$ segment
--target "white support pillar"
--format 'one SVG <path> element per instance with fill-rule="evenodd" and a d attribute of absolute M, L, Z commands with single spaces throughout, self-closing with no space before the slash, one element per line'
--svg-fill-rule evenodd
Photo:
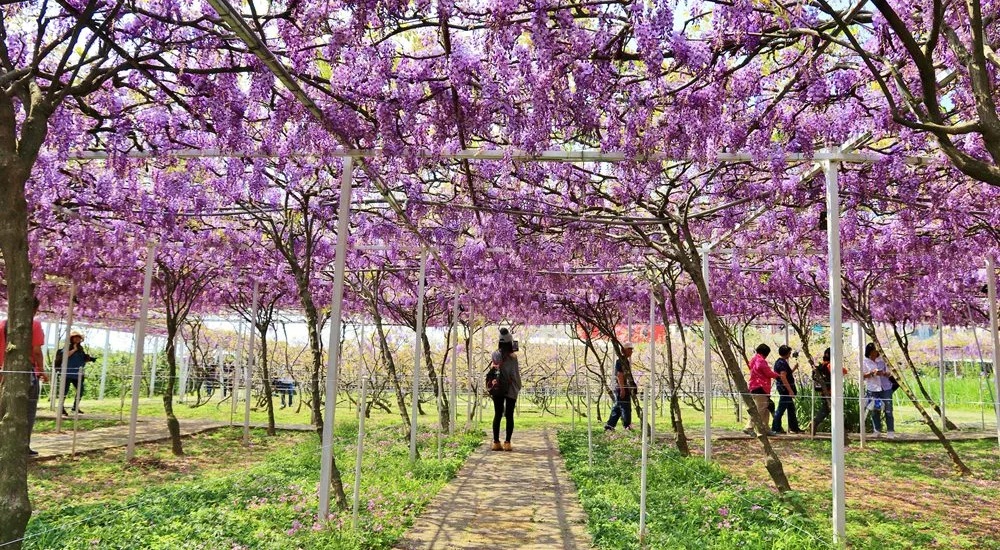
<path fill-rule="evenodd" d="M 70 344 L 70 334 L 72 330 L 74 318 L 74 306 L 76 290 L 75 281 L 71 281 L 70 286 L 69 300 L 67 308 L 67 314 L 66 337 L 64 342 L 63 349 L 58 388 L 58 410 L 56 410 L 56 432 L 61 434 L 62 420 L 62 413 L 65 409 L 65 401 L 67 385 L 67 374 Z"/>
<path fill-rule="evenodd" d="M 412 380 L 410 443 L 410 460 L 415 461 L 417 457 L 417 421 L 419 410 L 419 392 L 422 350 L 422 342 L 421 337 L 424 327 L 424 315 L 425 280 L 427 257 L 427 249 L 421 249 L 420 264 L 418 279 L 418 296 L 415 327 L 414 362 Z"/>
<path fill-rule="evenodd" d="M 347 248 L 349 232 L 350 209 L 353 181 L 353 159 L 347 156 L 343 160 L 337 226 L 337 240 L 334 267 L 334 283 L 331 309 L 327 372 L 326 383 L 326 396 L 322 434 L 321 467 L 319 494 L 319 519 L 324 522 L 329 515 L 330 505 L 330 486 L 332 481 L 333 463 L 333 441 L 337 388 L 339 381 L 338 369 L 342 323 L 342 308 Z"/>
<path fill-rule="evenodd" d="M 987 265 L 987 278 L 989 309 L 990 332 L 993 345 L 992 356 L 992 362 L 995 391 L 994 400 L 997 428 L 998 445 L 1000 445 L 1000 331 L 998 331 L 997 287 L 995 259 L 990 255 Z"/>
<path fill-rule="evenodd" d="M 244 334 L 243 321 L 242 318 L 237 325 L 237 346 L 235 356 L 235 361 L 230 378 L 227 382 L 230 386 L 229 390 L 231 402 L 231 406 L 230 425 L 233 426 L 237 407 L 240 372 L 244 364 L 243 347 Z"/>
<path fill-rule="evenodd" d="M 133 459 L 135 455 L 135 441 L 141 383 L 145 341 L 148 319 L 148 312 L 155 256 L 156 242 L 150 242 L 147 246 L 147 255 L 144 278 L 142 299 L 141 299 L 137 333 L 135 337 L 135 353 L 132 380 L 132 386 L 129 431 L 126 456 L 127 460 Z"/>
<path fill-rule="evenodd" d="M 459 298 L 456 296 L 454 301 L 452 330 L 453 336 L 453 347 L 451 359 L 450 404 L 449 434 L 453 435 L 455 431 L 455 425 L 457 421 L 457 412 L 458 406 L 457 402 L 458 396 L 457 359 L 458 350 L 459 332 L 458 328 L 459 324 Z"/>
<path fill-rule="evenodd" d="M 190 352 L 185 346 L 182 350 L 180 372 L 180 377 L 178 385 L 178 398 L 180 403 L 185 403 L 186 401 L 189 377 L 190 361 Z"/>
<path fill-rule="evenodd" d="M 471 307 L 468 316 L 469 338 L 467 339 L 466 354 L 468 373 L 468 381 L 469 397 L 467 403 L 467 407 L 466 424 L 467 428 L 471 428 L 474 410 L 473 403 L 476 398 L 474 385 L 475 381 L 475 376 L 473 366 L 473 355 L 472 351 L 473 343 L 472 333 L 473 325 L 473 313 Z"/>
<path fill-rule="evenodd" d="M 649 314 L 649 362 L 650 380 L 647 391 L 654 392 L 657 386 L 656 381 L 655 329 L 655 294 L 651 286 L 649 300 L 650 305 Z M 656 402 L 655 395 L 650 398 L 646 411 L 650 419 L 650 437 L 655 443 L 655 422 L 656 416 L 655 412 Z"/>
<path fill-rule="evenodd" d="M 249 339 L 248 362 L 244 375 L 245 397 L 243 437 L 243 444 L 248 446 L 250 443 L 250 422 L 252 381 L 254 368 L 256 363 L 256 324 L 258 313 L 260 296 L 259 289 L 259 282 L 255 281 L 253 287 L 252 303 L 249 327 Z"/>
<path fill-rule="evenodd" d="M 149 386 L 149 397 L 154 397 L 155 391 L 155 386 L 157 371 L 157 366 L 160 355 L 160 339 L 157 337 L 153 337 L 152 340 L 151 345 L 153 349 L 151 355 L 150 385 Z"/>
<path fill-rule="evenodd" d="M 647 496 L 647 479 L 649 447 L 650 444 L 649 431 L 645 426 L 646 422 L 644 420 L 641 424 L 643 428 L 641 442 L 640 488 L 640 507 L 639 530 L 639 547 L 644 549 L 646 540 L 646 524 L 647 512 L 646 508 Z M 650 380 L 643 393 L 645 410 L 649 412 L 651 405 L 651 385 L 652 380 Z"/>
<path fill-rule="evenodd" d="M 945 367 L 944 348 L 943 331 L 942 316 L 939 310 L 937 314 L 938 346 L 939 362 L 939 397 L 940 419 L 941 431 L 947 431 L 945 403 L 945 375 L 946 371 Z"/>
<path fill-rule="evenodd" d="M 860 448 L 864 448 L 866 441 L 866 429 L 867 409 L 866 411 L 867 400 L 865 396 L 866 390 L 864 376 L 865 338 L 859 321 L 855 326 L 855 341 L 858 348 L 858 359 L 859 409 L 860 428 L 859 433 Z"/>
<path fill-rule="evenodd" d="M 365 430 L 367 391 L 369 376 L 366 368 L 362 376 L 359 404 L 358 427 L 356 450 L 355 472 L 353 490 L 353 508 L 352 527 L 357 530 L 359 515 L 360 487 L 364 446 Z"/>
<path fill-rule="evenodd" d="M 104 354 L 102 358 L 102 366 L 98 399 L 103 400 L 105 395 L 106 383 L 110 351 L 110 336 L 111 332 L 110 328 L 106 330 L 106 335 L 104 347 Z"/>
<path fill-rule="evenodd" d="M 704 388 L 704 458 L 707 462 L 712 460 L 711 422 L 712 416 L 712 388 L 713 384 L 711 358 L 711 330 L 706 312 L 703 317 L 703 344 L 704 366 L 703 382 Z M 710 288 L 709 250 L 706 246 L 701 252 L 702 258 L 702 274 L 706 289 Z"/>
<path fill-rule="evenodd" d="M 827 209 L 828 265 L 831 341 L 831 414 L 832 431 L 831 436 L 832 458 L 832 515 L 833 541 L 835 545 L 846 546 L 845 469 L 843 379 L 842 369 L 844 364 L 843 349 L 842 304 L 842 280 L 840 234 L 840 204 L 838 174 L 839 170 L 839 163 L 832 161 L 824 161 L 823 166 L 825 174 Z M 839 148 L 835 148 L 830 152 L 839 153 Z"/>
<path fill-rule="evenodd" d="M 59 340 L 61 329 L 61 322 L 52 323 L 53 328 L 51 332 L 52 337 L 51 350 L 53 350 L 53 359 L 50 366 L 51 374 L 49 378 L 49 392 L 50 410 L 56 410 L 58 392 L 57 387 L 57 382 L 59 379 L 58 372 L 59 366 L 55 364 L 55 351 L 59 349 Z"/>

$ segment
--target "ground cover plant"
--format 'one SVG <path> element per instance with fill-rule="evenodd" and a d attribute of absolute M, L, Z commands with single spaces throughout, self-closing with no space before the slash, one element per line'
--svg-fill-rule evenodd
<path fill-rule="evenodd" d="M 695 458 L 683 458 L 676 451 L 665 446 L 653 446 L 649 458 L 647 508 L 648 544 L 649 548 L 688 548 L 795 549 L 828 548 L 826 523 L 802 512 L 800 499 L 795 491 L 779 497 L 764 488 L 753 488 L 718 467 Z M 588 516 L 588 526 L 597 547 L 611 549 L 638 548 L 640 439 L 633 433 L 595 434 L 593 466 L 588 465 L 587 432 L 563 430 L 559 434 L 559 446 Z"/>
<path fill-rule="evenodd" d="M 131 467 L 114 457 L 97 455 L 33 466 L 32 473 L 33 497 L 41 511 L 30 521 L 24 547 L 30 548 L 389 548 L 439 489 L 455 474 L 464 460 L 482 441 L 482 433 L 464 433 L 443 441 L 443 459 L 436 459 L 435 441 L 430 434 L 422 435 L 419 444 L 423 458 L 411 465 L 406 440 L 397 428 L 377 427 L 368 432 L 363 469 L 359 526 L 352 529 L 350 512 L 335 512 L 325 521 L 316 517 L 320 449 L 314 433 L 284 433 L 273 439 L 255 430 L 250 449 L 240 446 L 241 430 L 225 429 L 191 439 L 185 449 L 194 456 L 174 458 L 164 446 L 146 447 Z M 336 433 L 336 454 L 341 464 L 352 463 L 357 424 L 339 424 Z M 344 480 L 353 485 L 353 468 Z M 74 488 L 72 481 L 82 477 L 84 481 Z"/>
<path fill-rule="evenodd" d="M 996 520 L 996 503 L 1000 501 L 1000 460 L 996 439 L 952 442 L 973 470 L 973 475 L 964 477 L 956 475 L 953 465 L 937 444 L 870 441 L 863 449 L 856 443 L 849 446 L 846 456 L 847 536 L 853 548 L 943 548 L 1000 549 L 1000 525 Z M 830 478 L 830 445 L 828 441 L 795 441 L 778 439 L 775 444 L 786 460 L 789 478 L 799 494 L 804 507 L 817 522 L 826 522 L 830 516 L 831 499 Z M 713 456 L 730 475 L 754 486 L 766 487 L 768 478 L 757 453 L 752 447 L 738 441 L 718 441 Z"/>

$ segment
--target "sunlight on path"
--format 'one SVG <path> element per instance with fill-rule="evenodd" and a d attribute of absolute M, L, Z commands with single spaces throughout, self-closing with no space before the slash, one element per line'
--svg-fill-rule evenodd
<path fill-rule="evenodd" d="M 537 431 L 515 432 L 513 452 L 494 452 L 486 445 L 471 456 L 455 478 L 436 497 L 396 547 L 405 550 L 461 548 L 591 549 L 591 540 L 586 530 L 586 518 L 557 448 L 554 430 L 545 429 Z"/>

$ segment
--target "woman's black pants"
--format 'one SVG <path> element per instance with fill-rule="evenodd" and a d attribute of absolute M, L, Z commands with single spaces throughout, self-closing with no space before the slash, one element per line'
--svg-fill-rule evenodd
<path fill-rule="evenodd" d="M 516 399 L 505 397 L 493 397 L 494 407 L 495 413 L 493 421 L 493 441 L 500 441 L 499 436 L 500 430 L 501 418 L 506 418 L 506 436 L 505 441 L 510 442 L 514 427 L 514 412 Z"/>

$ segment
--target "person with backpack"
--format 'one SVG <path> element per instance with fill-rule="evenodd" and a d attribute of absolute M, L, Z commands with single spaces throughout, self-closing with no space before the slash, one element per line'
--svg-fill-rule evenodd
<path fill-rule="evenodd" d="M 514 414 L 516 402 L 522 384 L 517 356 L 515 354 L 517 347 L 512 335 L 508 329 L 501 327 L 498 346 L 498 350 L 493 353 L 491 366 L 487 374 L 486 387 L 493 401 L 495 413 L 492 426 L 493 430 L 492 451 L 512 451 L 511 440 L 514 428 Z M 506 419 L 506 430 L 504 443 L 500 443 L 500 426 L 502 418 Z"/>
<path fill-rule="evenodd" d="M 64 406 L 65 399 L 69 392 L 69 385 L 74 386 L 74 400 L 72 410 L 83 414 L 83 410 L 78 410 L 79 402 L 84 392 L 84 366 L 89 362 L 95 362 L 95 358 L 86 353 L 82 345 L 85 336 L 80 332 L 73 329 L 70 335 L 70 341 L 65 380 L 60 381 L 63 394 L 63 402 L 60 407 L 62 416 L 69 416 Z M 56 371 L 61 372 L 64 351 L 61 347 L 57 352 L 55 358 Z"/>
<path fill-rule="evenodd" d="M 788 411 L 788 432 L 796 434 L 804 433 L 799 427 L 794 399 L 797 392 L 794 377 L 794 369 L 789 365 L 792 349 L 786 345 L 781 345 L 778 349 L 779 358 L 775 363 L 774 371 L 783 377 L 776 379 L 779 402 L 772 421 L 771 431 L 780 434 L 786 433 L 782 428 L 782 418 L 785 412 Z"/>
<path fill-rule="evenodd" d="M 631 430 L 631 406 L 632 388 L 628 381 L 631 370 L 630 359 L 634 350 L 632 344 L 627 343 L 622 346 L 622 357 L 615 362 L 615 378 L 616 382 L 615 395 L 616 400 L 609 419 L 605 426 L 605 431 L 613 431 L 620 418 L 624 429 Z"/>

